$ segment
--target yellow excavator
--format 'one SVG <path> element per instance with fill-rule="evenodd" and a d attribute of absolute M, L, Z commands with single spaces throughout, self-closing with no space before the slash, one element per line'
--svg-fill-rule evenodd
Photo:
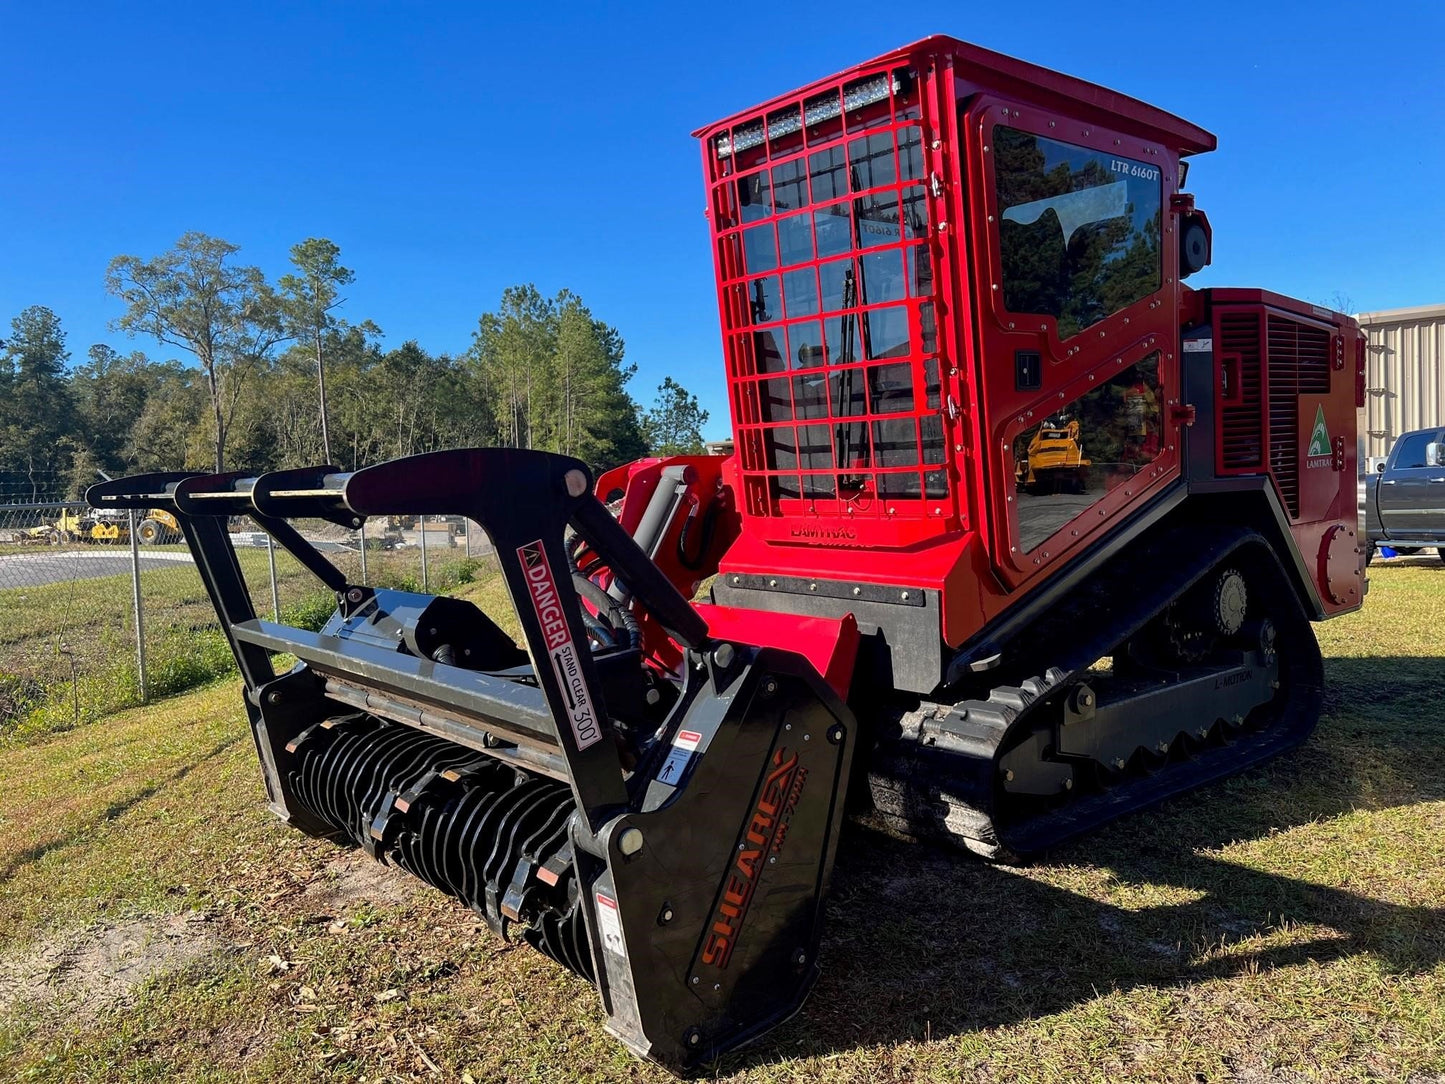
<path fill-rule="evenodd" d="M 1019 486 L 1030 493 L 1083 492 L 1092 461 L 1084 456 L 1079 422 L 1075 419 L 1063 420 L 1051 417 L 1038 430 L 1029 443 L 1026 459 L 1020 463 Z"/>
<path fill-rule="evenodd" d="M 126 515 L 116 515 L 107 510 L 83 512 L 66 507 L 54 522 L 23 532 L 27 540 L 58 544 L 77 541 L 92 543 L 116 543 L 129 541 L 129 521 Z M 164 509 L 149 509 L 136 528 L 137 541 L 147 545 L 180 542 L 182 538 L 180 526 L 174 515 Z"/>

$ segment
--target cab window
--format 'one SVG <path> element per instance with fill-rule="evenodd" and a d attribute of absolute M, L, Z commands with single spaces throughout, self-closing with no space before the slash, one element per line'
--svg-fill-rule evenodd
<path fill-rule="evenodd" d="M 1055 316 L 1060 339 L 1067 338 L 1158 290 L 1161 284 L 1161 171 L 1157 166 L 998 125 L 992 130 L 1004 307 L 1012 313 Z"/>

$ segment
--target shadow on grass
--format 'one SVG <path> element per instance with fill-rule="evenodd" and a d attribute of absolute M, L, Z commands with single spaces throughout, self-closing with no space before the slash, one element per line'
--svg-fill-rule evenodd
<path fill-rule="evenodd" d="M 70 833 L 26 848 L 14 855 L 0 870 L 0 882 L 6 881 L 26 866 L 36 863 L 52 852 L 83 843 L 93 842 L 93 833 L 97 828 L 122 816 L 140 803 L 184 779 L 193 771 L 224 753 L 246 736 L 237 735 L 220 742 L 194 760 L 180 766 L 170 774 L 109 803 L 96 816 L 82 824 L 75 826 Z"/>
<path fill-rule="evenodd" d="M 1301 748 L 1273 762 L 1112 824 L 1051 856 L 1053 881 L 1087 883 L 1090 891 L 1126 902 L 1118 906 L 941 848 L 900 842 L 863 824 L 849 824 L 840 848 L 823 947 L 824 973 L 799 1018 L 734 1063 L 738 1067 L 799 1055 L 962 1033 L 1056 1013 L 1109 992 L 1143 986 L 1180 989 L 1239 974 L 1368 953 L 1375 967 L 1396 975 L 1422 972 L 1445 960 L 1445 908 L 1401 905 L 1235 864 L 1206 852 L 1354 810 L 1388 808 L 1445 798 L 1445 658 L 1338 659 L 1327 660 L 1330 695 L 1325 719 Z M 1350 860 L 1352 844 L 1340 844 L 1330 860 Z"/>

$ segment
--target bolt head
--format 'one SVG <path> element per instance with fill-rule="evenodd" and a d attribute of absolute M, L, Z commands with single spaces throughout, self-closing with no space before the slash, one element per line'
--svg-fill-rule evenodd
<path fill-rule="evenodd" d="M 661 921 L 664 923 L 668 923 L 672 921 L 675 916 L 674 910 L 669 907 L 663 909 L 661 916 Z"/>
<path fill-rule="evenodd" d="M 638 853 L 643 848 L 643 833 L 637 827 L 628 827 L 622 831 L 618 838 L 618 848 L 621 854 L 629 857 Z"/>
<path fill-rule="evenodd" d="M 736 651 L 731 643 L 722 643 L 715 650 L 713 654 L 713 662 L 721 669 L 727 670 L 736 659 Z"/>
<path fill-rule="evenodd" d="M 586 475 L 580 470 L 574 469 L 566 472 L 563 479 L 567 494 L 575 498 L 582 496 L 588 490 Z"/>

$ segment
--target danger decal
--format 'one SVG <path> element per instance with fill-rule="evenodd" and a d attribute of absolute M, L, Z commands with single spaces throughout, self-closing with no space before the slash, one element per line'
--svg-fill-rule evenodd
<path fill-rule="evenodd" d="M 522 565 L 532 606 L 541 626 L 551 667 L 566 700 L 570 727 L 578 750 L 586 749 L 599 740 L 601 733 L 595 710 L 595 702 L 582 675 L 578 652 L 558 596 L 555 580 L 541 540 L 519 546 L 517 553 Z"/>
<path fill-rule="evenodd" d="M 722 896 L 715 908 L 700 961 L 721 970 L 727 967 L 757 888 L 759 877 L 769 858 L 780 855 L 786 843 L 788 828 L 807 781 L 808 769 L 799 764 L 798 754 L 781 746 L 774 754 L 771 768 L 754 806 L 748 826 L 723 886 Z"/>

